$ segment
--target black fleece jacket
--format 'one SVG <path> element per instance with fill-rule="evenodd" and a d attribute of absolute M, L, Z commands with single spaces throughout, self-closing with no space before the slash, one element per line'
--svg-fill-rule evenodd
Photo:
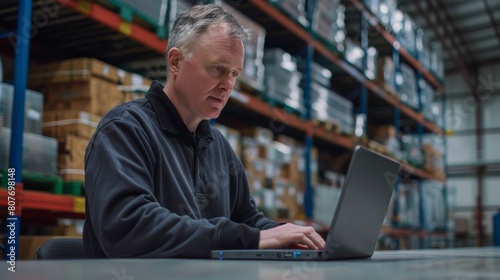
<path fill-rule="evenodd" d="M 86 150 L 85 165 L 86 217 L 83 236 L 87 256 L 94 258 L 124 258 L 135 257 L 154 258 L 185 257 L 208 258 L 212 249 L 249 249 L 258 247 L 260 230 L 274 227 L 278 223 L 266 218 L 257 210 L 249 192 L 247 179 L 241 162 L 220 132 L 209 125 L 208 121 L 202 121 L 194 134 L 189 131 L 171 102 L 163 91 L 163 85 L 154 81 L 145 98 L 123 104 L 113 109 L 103 117 Z"/>

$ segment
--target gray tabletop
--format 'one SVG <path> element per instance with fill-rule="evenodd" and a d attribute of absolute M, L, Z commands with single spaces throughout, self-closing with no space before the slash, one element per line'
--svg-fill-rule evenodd
<path fill-rule="evenodd" d="M 8 265 L 5 261 L 0 263 L 0 279 L 44 280 L 49 279 L 54 280 L 61 279 L 76 280 L 83 279 L 100 280 L 181 279 L 273 279 L 294 280 L 317 279 L 427 279 L 453 280 L 476 279 L 500 279 L 500 247 L 491 248 L 397 251 L 376 252 L 371 259 L 361 260 L 319 262 L 315 261 L 233 261 L 178 259 L 133 259 L 87 260 L 40 261 L 17 261 L 16 266 L 16 273 L 7 271 Z"/>

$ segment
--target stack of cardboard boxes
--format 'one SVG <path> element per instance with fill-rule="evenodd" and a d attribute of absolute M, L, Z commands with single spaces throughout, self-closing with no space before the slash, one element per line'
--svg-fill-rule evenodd
<path fill-rule="evenodd" d="M 43 126 L 43 134 L 56 138 L 59 144 L 59 151 L 57 163 L 57 169 L 60 176 L 66 181 L 84 181 L 84 156 L 87 145 L 97 126 L 102 116 L 115 106 L 142 96 L 132 91 L 124 91 L 123 87 L 131 86 L 147 88 L 152 81 L 135 74 L 128 73 L 122 70 L 95 59 L 85 58 L 75 58 L 53 63 L 32 66 L 29 71 L 28 82 L 29 87 L 37 89 L 44 93 L 45 99 Z"/>
<path fill-rule="evenodd" d="M 268 129 L 259 127 L 242 130 L 242 160 L 248 179 L 251 192 L 256 202 L 258 208 L 266 212 L 268 216 L 275 218 L 292 219 L 299 219 L 304 218 L 303 204 L 304 196 L 305 173 L 304 158 L 304 151 L 300 144 L 292 138 L 281 135 L 275 137 L 273 132 Z M 311 157 L 313 164 L 311 167 L 312 171 L 312 185 L 317 184 L 317 150 L 313 148 Z"/>

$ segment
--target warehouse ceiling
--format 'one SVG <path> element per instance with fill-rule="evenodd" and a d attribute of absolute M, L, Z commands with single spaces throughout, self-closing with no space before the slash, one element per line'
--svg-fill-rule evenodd
<path fill-rule="evenodd" d="M 494 0 L 399 0 L 399 8 L 409 14 L 418 26 L 423 28 L 424 32 L 432 34 L 435 40 L 439 41 L 443 49 L 445 68 L 447 72 L 455 70 L 459 71 L 464 75 L 468 72 L 472 77 L 476 67 L 481 64 L 500 60 L 500 1 Z"/>

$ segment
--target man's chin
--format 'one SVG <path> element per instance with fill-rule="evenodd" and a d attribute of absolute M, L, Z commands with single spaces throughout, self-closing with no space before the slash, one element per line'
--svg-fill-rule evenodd
<path fill-rule="evenodd" d="M 209 114 L 208 113 L 208 118 L 211 119 L 215 119 L 219 117 L 221 113 L 222 109 L 218 110 L 220 109 L 215 109 L 214 111 Z"/>

